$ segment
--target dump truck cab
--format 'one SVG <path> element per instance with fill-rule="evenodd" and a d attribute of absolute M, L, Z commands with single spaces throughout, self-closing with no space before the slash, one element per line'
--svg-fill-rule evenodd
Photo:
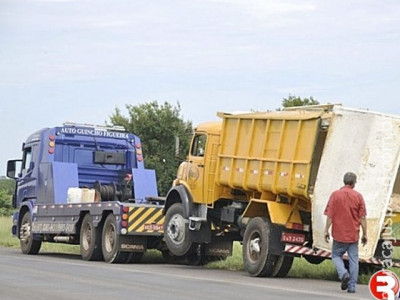
<path fill-rule="evenodd" d="M 219 147 L 219 143 L 221 127 L 221 122 L 210 122 L 208 123 L 201 124 L 195 128 L 195 132 L 192 139 L 187 161 L 183 162 L 179 167 L 174 185 L 183 185 L 189 190 L 192 197 L 193 203 L 202 204 L 213 204 L 213 195 L 218 188 L 216 184 L 215 179 L 212 175 L 215 172 L 217 160 L 216 160 Z"/>

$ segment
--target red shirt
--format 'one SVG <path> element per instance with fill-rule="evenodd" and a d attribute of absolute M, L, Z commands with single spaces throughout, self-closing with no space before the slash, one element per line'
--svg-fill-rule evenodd
<path fill-rule="evenodd" d="M 329 200 L 324 213 L 326 215 L 332 219 L 332 236 L 335 241 L 346 243 L 353 243 L 359 241 L 360 219 L 361 218 L 366 216 L 366 210 L 365 203 L 361 194 L 354 190 L 349 186 L 345 186 L 338 190 L 332 193 Z"/>

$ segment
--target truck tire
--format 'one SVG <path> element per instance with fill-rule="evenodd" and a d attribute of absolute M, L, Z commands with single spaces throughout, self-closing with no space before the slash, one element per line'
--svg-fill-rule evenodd
<path fill-rule="evenodd" d="M 109 214 L 106 219 L 103 227 L 102 236 L 102 250 L 103 256 L 105 261 L 109 263 L 127 263 L 130 253 L 126 252 L 120 251 L 119 246 L 119 235 L 117 231 L 117 223 L 116 218 L 113 214 Z"/>
<path fill-rule="evenodd" d="M 166 244 L 170 252 L 174 255 L 179 256 L 183 256 L 188 253 L 192 246 L 188 225 L 188 220 L 185 219 L 183 215 L 184 215 L 183 205 L 180 203 L 175 203 L 168 209 L 165 216 L 164 229 L 164 236 Z"/>
<path fill-rule="evenodd" d="M 273 275 L 275 261 L 277 260 L 277 256 L 269 253 L 271 238 L 271 226 L 268 219 L 259 217 L 251 219 L 246 228 L 243 241 L 243 260 L 245 269 L 252 277 L 269 277 Z"/>
<path fill-rule="evenodd" d="M 89 261 L 95 261 L 102 260 L 101 241 L 101 227 L 95 227 L 93 223 L 93 218 L 88 212 L 83 219 L 81 226 L 80 233 L 80 250 L 82 259 Z"/>
<path fill-rule="evenodd" d="M 22 251 L 23 254 L 37 254 L 39 251 L 41 247 L 41 243 L 43 243 L 39 240 L 35 240 L 31 228 L 32 230 L 32 225 L 31 216 L 29 211 L 28 211 L 24 213 L 24 214 L 21 221 L 20 228 L 19 236 L 20 240 L 20 247 Z"/>
<path fill-rule="evenodd" d="M 280 255 L 276 260 L 274 266 L 274 270 L 272 276 L 275 277 L 281 278 L 286 276 L 289 272 L 293 263 L 294 257 L 292 256 L 288 256 Z"/>

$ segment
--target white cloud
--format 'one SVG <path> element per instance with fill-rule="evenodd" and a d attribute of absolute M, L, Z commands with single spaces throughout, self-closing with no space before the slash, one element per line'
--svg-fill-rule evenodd
<path fill-rule="evenodd" d="M 108 19 L 103 17 L 93 18 L 86 19 L 82 21 L 81 25 L 82 27 L 93 28 L 97 28 L 102 29 L 107 28 L 111 28 L 126 27 L 130 25 L 130 22 L 128 21 L 117 19 Z"/>
<path fill-rule="evenodd" d="M 255 0 L 251 1 L 245 0 L 210 0 L 214 2 L 224 3 L 228 7 L 236 7 L 245 16 L 252 19 L 253 23 L 255 21 L 261 22 L 257 26 L 278 27 L 287 26 L 295 24 L 301 16 L 307 13 L 311 13 L 317 9 L 317 6 L 310 1 L 298 1 L 282 0 L 278 1 L 272 0 Z"/>
<path fill-rule="evenodd" d="M 84 0 L 25 0 L 26 2 L 37 3 L 56 4 L 59 3 L 79 2 L 81 2 Z"/>

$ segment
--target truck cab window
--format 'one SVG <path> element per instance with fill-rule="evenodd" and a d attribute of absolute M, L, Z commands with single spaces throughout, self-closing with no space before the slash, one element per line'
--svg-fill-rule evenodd
<path fill-rule="evenodd" d="M 207 136 L 203 134 L 204 135 L 199 135 L 195 136 L 193 142 L 191 151 L 191 155 L 196 156 L 200 156 L 198 157 L 204 156 L 206 142 L 207 140 Z"/>
<path fill-rule="evenodd" d="M 25 148 L 24 151 L 22 164 L 21 171 L 23 172 L 27 172 L 30 166 L 32 159 L 32 149 L 30 146 L 29 148 Z"/>

